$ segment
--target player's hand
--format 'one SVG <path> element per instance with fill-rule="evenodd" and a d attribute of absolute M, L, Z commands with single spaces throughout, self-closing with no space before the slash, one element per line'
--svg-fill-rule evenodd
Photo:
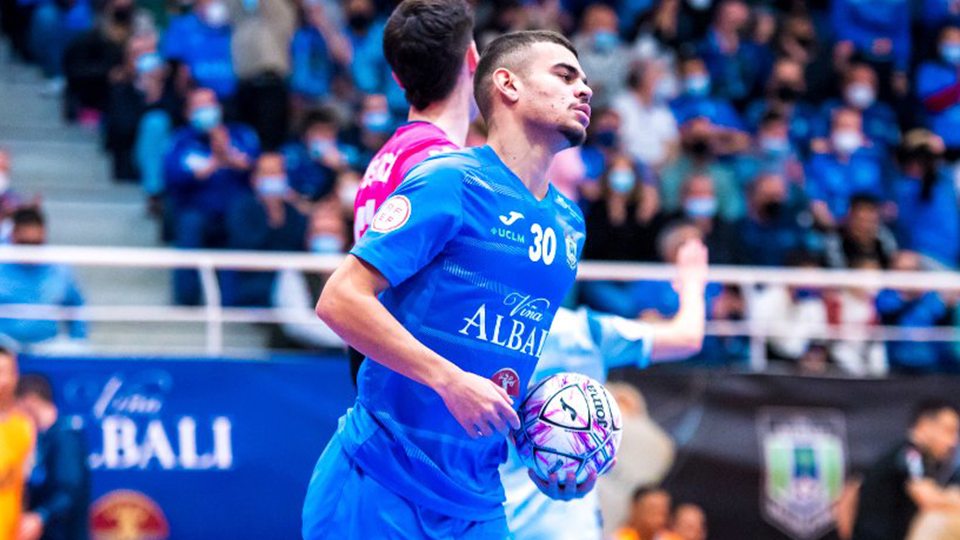
<path fill-rule="evenodd" d="M 528 474 L 531 479 L 544 494 L 554 500 L 563 501 L 568 501 L 582 498 L 594 488 L 598 477 L 595 471 L 591 471 L 587 479 L 582 484 L 577 484 L 575 473 L 571 472 L 568 473 L 565 480 L 561 483 L 557 474 L 553 473 L 549 476 L 549 481 L 545 481 L 535 474 L 532 470 L 528 470 Z"/>
<path fill-rule="evenodd" d="M 490 380 L 468 372 L 460 371 L 453 380 L 437 389 L 447 408 L 471 438 L 486 437 L 498 432 L 506 437 L 511 431 L 520 427 L 519 418 L 511 406 L 513 401 L 505 390 Z"/>

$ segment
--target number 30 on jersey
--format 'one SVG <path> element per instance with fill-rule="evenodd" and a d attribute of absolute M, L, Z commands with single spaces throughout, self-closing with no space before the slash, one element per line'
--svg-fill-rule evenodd
<path fill-rule="evenodd" d="M 531 225 L 531 232 L 534 236 L 533 241 L 533 245 L 529 247 L 528 253 L 531 261 L 536 262 L 543 260 L 545 265 L 551 265 L 555 257 L 557 244 L 556 234 L 553 228 L 548 227 L 544 230 L 538 222 Z"/>

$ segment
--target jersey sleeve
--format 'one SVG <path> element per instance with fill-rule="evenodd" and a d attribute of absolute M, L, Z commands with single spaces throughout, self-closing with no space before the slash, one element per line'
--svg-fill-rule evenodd
<path fill-rule="evenodd" d="M 425 140 L 423 144 L 417 145 L 412 151 L 403 153 L 400 162 L 397 163 L 398 172 L 401 179 L 406 177 L 410 172 L 414 168 L 423 161 L 429 158 L 447 151 L 455 150 L 458 148 L 448 140 L 437 138 Z"/>
<path fill-rule="evenodd" d="M 649 365 L 653 348 L 653 329 L 649 324 L 612 315 L 600 314 L 588 311 L 588 321 L 591 327 L 591 334 L 597 342 L 606 369 L 628 366 L 635 366 L 643 368 Z"/>
<path fill-rule="evenodd" d="M 351 253 L 374 267 L 394 286 L 399 285 L 433 260 L 462 227 L 462 172 L 446 159 L 429 161 L 414 169 L 406 180 L 381 206 L 374 216 L 369 227 Z"/>

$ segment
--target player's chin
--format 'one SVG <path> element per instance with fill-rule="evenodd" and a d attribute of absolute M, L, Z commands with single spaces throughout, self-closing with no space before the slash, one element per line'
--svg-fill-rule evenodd
<path fill-rule="evenodd" d="M 566 139 L 571 147 L 581 146 L 585 141 L 587 136 L 586 127 L 578 122 L 574 124 L 561 127 L 560 132 Z"/>

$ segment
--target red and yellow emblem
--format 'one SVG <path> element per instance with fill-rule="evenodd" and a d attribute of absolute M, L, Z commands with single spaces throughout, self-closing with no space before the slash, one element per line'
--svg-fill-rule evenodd
<path fill-rule="evenodd" d="M 165 516 L 161 509 L 153 500 L 142 493 L 130 490 L 114 490 L 100 497 L 93 505 L 90 512 L 91 540 L 166 540 L 169 536 L 169 526 Z"/>

